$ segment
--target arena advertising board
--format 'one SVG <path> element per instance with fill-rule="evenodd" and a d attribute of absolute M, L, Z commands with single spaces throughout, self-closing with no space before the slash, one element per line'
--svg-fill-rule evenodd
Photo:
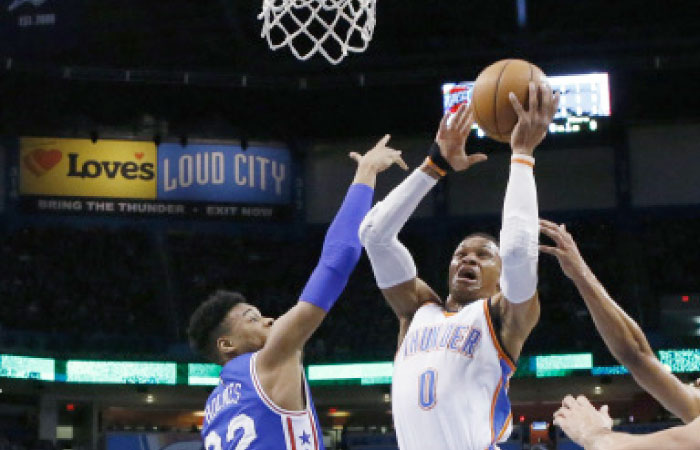
<path fill-rule="evenodd" d="M 21 210 L 28 212 L 83 214 L 250 219 L 248 220 L 284 220 L 292 216 L 292 185 L 293 165 L 289 151 L 285 148 L 270 146 L 255 146 L 245 149 L 232 145 L 195 145 L 163 144 L 156 146 L 153 142 L 114 140 L 100 140 L 26 137 L 20 138 L 17 162 L 19 176 L 18 191 Z"/>

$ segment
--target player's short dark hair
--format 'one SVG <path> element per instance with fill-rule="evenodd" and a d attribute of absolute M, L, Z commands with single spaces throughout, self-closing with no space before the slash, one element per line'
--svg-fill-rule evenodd
<path fill-rule="evenodd" d="M 220 358 L 217 351 L 216 342 L 223 331 L 222 327 L 224 320 L 231 309 L 237 305 L 247 301 L 243 295 L 237 292 L 222 290 L 218 290 L 210 295 L 191 315 L 187 332 L 191 348 L 211 362 L 220 363 Z"/>
<path fill-rule="evenodd" d="M 461 242 L 474 237 L 479 237 L 483 238 L 492 242 L 498 247 L 499 243 L 498 239 L 494 236 L 488 233 L 484 232 L 473 232 L 464 237 Z"/>

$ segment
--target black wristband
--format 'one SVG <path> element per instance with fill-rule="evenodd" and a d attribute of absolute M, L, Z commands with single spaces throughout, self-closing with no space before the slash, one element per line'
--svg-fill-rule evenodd
<path fill-rule="evenodd" d="M 429 157 L 434 164 L 438 167 L 444 171 L 448 173 L 450 172 L 454 172 L 454 170 L 448 162 L 444 158 L 441 154 L 439 145 L 435 142 L 433 142 L 430 148 L 429 153 Z"/>

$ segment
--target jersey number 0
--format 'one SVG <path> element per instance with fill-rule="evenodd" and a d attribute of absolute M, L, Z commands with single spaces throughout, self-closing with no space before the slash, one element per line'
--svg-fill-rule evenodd
<path fill-rule="evenodd" d="M 419 378 L 419 405 L 422 409 L 427 410 L 432 409 L 435 405 L 437 401 L 436 394 L 437 373 L 436 369 L 430 368 L 421 374 Z"/>
<path fill-rule="evenodd" d="M 229 423 L 226 435 L 226 442 L 230 443 L 236 435 L 237 430 L 242 429 L 244 433 L 233 450 L 246 450 L 257 437 L 254 421 L 248 416 L 244 414 L 239 414 L 232 419 Z M 222 450 L 222 439 L 214 429 L 207 434 L 205 441 L 205 450 Z"/>

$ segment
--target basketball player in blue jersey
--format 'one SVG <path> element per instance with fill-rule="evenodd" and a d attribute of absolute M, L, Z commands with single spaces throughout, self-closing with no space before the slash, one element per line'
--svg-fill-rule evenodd
<path fill-rule="evenodd" d="M 317 328 L 344 288 L 361 254 L 361 246 L 358 236 L 359 225 L 371 206 L 376 175 L 395 162 L 407 170 L 399 151 L 386 147 L 388 135 L 362 157 L 354 152 L 349 155 L 358 162 L 356 174 L 343 203 L 327 232 L 319 262 L 302 292 L 298 303 L 277 320 L 262 316 L 259 310 L 238 293 L 219 291 L 198 307 L 191 317 L 188 332 L 192 346 L 209 360 L 223 366 L 219 383 L 207 400 L 202 434 L 206 450 L 323 450 L 322 435 L 303 370 L 301 358 L 303 346 Z"/>
<path fill-rule="evenodd" d="M 637 382 L 641 386 L 669 410 L 682 419 L 686 425 L 644 435 L 631 435 L 611 431 L 612 422 L 604 405 L 599 411 L 583 396 L 576 398 L 568 396 L 564 399 L 562 407 L 555 413 L 554 420 L 570 438 L 588 450 L 696 450 L 700 448 L 700 380 L 695 381 L 695 386 L 686 385 L 666 369 L 657 358 L 639 326 L 620 308 L 597 279 L 580 254 L 575 242 L 565 226 L 542 220 L 540 231 L 554 241 L 555 246 L 540 246 L 542 252 L 556 256 L 565 275 L 573 281 L 590 312 L 595 325 L 612 354 L 628 369 Z"/>
<path fill-rule="evenodd" d="M 398 233 L 421 200 L 441 178 L 451 171 L 464 171 L 487 158 L 482 154 L 466 155 L 465 144 L 474 119 L 471 109 L 462 105 L 451 119 L 443 117 L 429 158 L 369 212 L 361 227 L 360 238 L 368 253 L 378 285 L 400 321 L 399 347 L 395 357 L 392 387 L 392 409 L 399 445 L 402 450 L 436 449 L 447 450 L 480 450 L 496 448 L 496 443 L 507 438 L 511 427 L 510 404 L 507 395 L 509 380 L 526 339 L 538 320 L 540 307 L 536 290 L 539 234 L 537 198 L 533 169 L 533 150 L 544 138 L 558 105 L 558 98 L 547 84 L 530 84 L 527 111 L 511 93 L 511 102 L 519 118 L 511 137 L 512 157 L 503 213 L 500 250 L 495 238 L 479 233 L 468 235 L 455 250 L 449 266 L 449 295 L 445 302 L 418 276 L 412 256 L 397 238 Z"/>

